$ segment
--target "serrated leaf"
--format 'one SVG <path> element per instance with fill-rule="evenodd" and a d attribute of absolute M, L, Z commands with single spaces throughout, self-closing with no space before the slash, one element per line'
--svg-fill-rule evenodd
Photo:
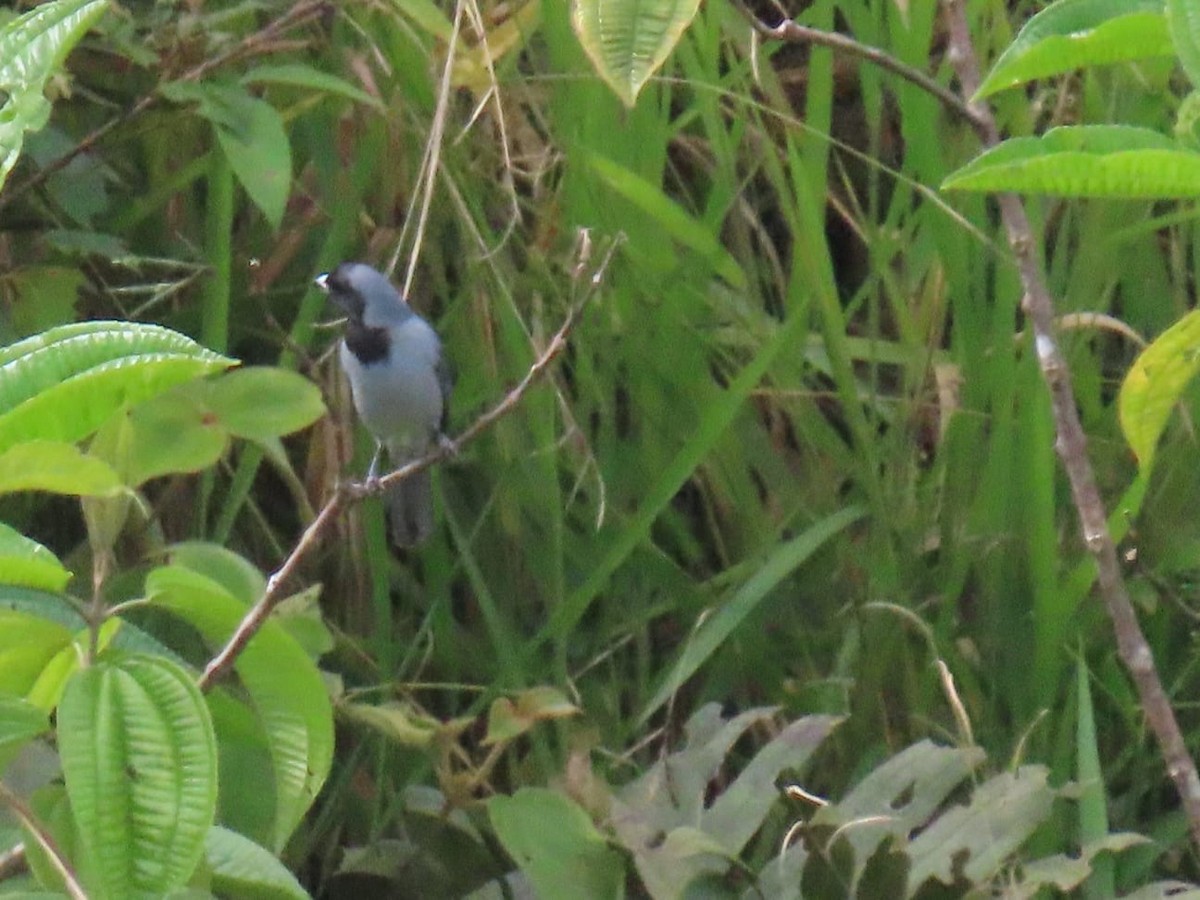
<path fill-rule="evenodd" d="M 1139 354 L 1122 383 L 1118 399 L 1118 414 L 1123 433 L 1143 469 L 1147 469 L 1152 465 L 1157 445 L 1173 408 L 1200 367 L 1200 309 L 1187 314 L 1164 332 Z"/>
<path fill-rule="evenodd" d="M 156 898 L 188 882 L 204 852 L 204 843 L 216 813 L 217 782 L 215 738 L 205 702 L 190 675 L 177 665 L 158 657 L 126 656 L 111 662 L 101 661 L 73 675 L 58 708 L 58 733 L 64 776 L 85 852 L 99 882 L 97 896 L 119 898 Z"/>
<path fill-rule="evenodd" d="M 649 79 L 664 63 L 699 9 L 700 0 L 572 0 L 572 25 L 581 44 L 601 77 L 628 107 L 633 106 L 639 93 Z"/>
<path fill-rule="evenodd" d="M 28 89 L 40 90 L 49 77 L 59 70 L 71 49 L 107 8 L 107 0 L 58 0 L 42 4 L 0 27 L 0 90 L 12 95 Z"/>
<path fill-rule="evenodd" d="M 309 900 L 310 896 L 286 867 L 266 849 L 238 833 L 215 825 L 210 829 L 205 842 L 205 859 L 211 872 L 212 888 L 223 896 L 255 898 L 253 900 Z"/>
<path fill-rule="evenodd" d="M 60 592 L 71 578 L 71 574 L 51 551 L 39 543 L 21 534 L 6 524 L 0 522 L 0 584 L 25 586 L 53 593 Z"/>
<path fill-rule="evenodd" d="M 977 99 L 1034 79 L 1064 73 L 1077 68 L 1154 57 L 1173 56 L 1174 52 L 1162 0 L 1058 0 L 1030 18 L 998 59 L 976 93 Z"/>
<path fill-rule="evenodd" d="M 239 657 L 234 667 L 266 731 L 275 779 L 276 811 L 272 848 L 281 849 L 315 798 L 329 772 L 333 751 L 332 711 L 325 685 L 313 661 L 279 623 L 267 620 Z M 155 569 L 146 579 L 147 600 L 179 615 L 194 626 L 213 648 L 224 644 L 249 608 L 215 581 L 178 565 Z"/>
<path fill-rule="evenodd" d="M 950 175 L 943 183 L 942 190 L 1005 191 L 1079 197 L 1142 198 L 1192 197 L 1200 193 L 1200 154 L 1181 146 L 1156 131 L 1128 126 L 1100 125 L 1092 126 L 1066 126 L 1052 129 L 1041 137 L 1017 138 L 1002 142 Z"/>
<path fill-rule="evenodd" d="M 107 8 L 107 0 L 57 0 L 42 4 L 0 27 L 0 94 L 7 95 L 0 109 L 0 188 L 19 157 L 25 132 L 44 127 L 51 106 L 42 94 L 46 81 L 61 68 L 69 52 Z"/>
<path fill-rule="evenodd" d="M 497 795 L 488 802 L 488 814 L 499 840 L 533 884 L 539 896 L 556 897 L 618 898 L 623 896 L 625 873 L 620 855 L 610 847 L 583 810 L 563 795 L 544 788 L 522 788 L 510 797 Z"/>
<path fill-rule="evenodd" d="M 0 451 L 35 438 L 73 442 L 88 436 L 121 407 L 145 400 L 171 387 L 232 365 L 234 361 L 211 352 L 185 336 L 158 326 L 121 322 L 94 322 L 63 326 L 0 349 Z"/>

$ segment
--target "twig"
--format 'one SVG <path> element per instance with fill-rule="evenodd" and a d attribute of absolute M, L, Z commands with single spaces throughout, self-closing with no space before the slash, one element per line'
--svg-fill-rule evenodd
<path fill-rule="evenodd" d="M 201 63 L 184 73 L 178 80 L 188 82 L 198 81 L 209 73 L 236 58 L 251 53 L 264 44 L 268 45 L 282 32 L 320 15 L 329 4 L 329 0 L 305 0 L 294 5 L 285 13 L 258 31 L 249 35 L 230 49 Z M 89 151 L 110 132 L 136 118 L 163 98 L 155 91 L 143 96 L 130 108 L 91 132 L 69 151 L 49 163 L 8 192 L 0 193 L 0 211 L 8 206 L 12 201 L 42 184 L 53 175 L 66 167 L 77 157 Z"/>
<path fill-rule="evenodd" d="M 1086 546 L 1097 562 L 1098 590 L 1114 629 L 1118 653 L 1134 682 L 1145 717 L 1157 740 L 1169 774 L 1182 801 L 1194 845 L 1200 850 L 1200 778 L 1156 669 L 1151 649 L 1142 631 L 1123 580 L 1115 545 L 1108 529 L 1107 516 L 1087 453 L 1087 440 L 1078 415 L 1069 368 L 1055 336 L 1054 307 L 1036 258 L 1033 234 L 1021 198 L 1007 192 L 998 196 L 1001 215 L 1025 291 L 1023 310 L 1032 327 L 1037 358 L 1050 393 L 1057 437 L 1055 447 L 1067 474 Z M 965 97 L 974 95 L 980 83 L 979 69 L 962 0 L 943 0 L 949 34 L 949 53 Z M 990 108 L 982 102 L 970 103 L 981 140 L 989 148 L 999 143 L 999 132 Z"/>
<path fill-rule="evenodd" d="M 42 847 L 51 864 L 62 879 L 67 892 L 73 900 L 89 900 L 86 893 L 54 839 L 21 798 L 0 781 L 0 801 L 11 809 L 14 815 Z"/>
<path fill-rule="evenodd" d="M 818 45 L 859 57 L 910 82 L 936 98 L 947 108 L 957 113 L 978 129 L 984 124 L 980 112 L 954 92 L 942 85 L 922 71 L 909 65 L 880 49 L 857 41 L 843 34 L 816 29 L 802 25 L 785 16 L 777 25 L 771 26 L 760 19 L 740 1 L 738 7 L 757 33 L 765 38 L 793 43 Z"/>
<path fill-rule="evenodd" d="M 616 239 L 610 246 L 605 257 L 592 275 L 580 299 L 572 304 L 562 324 L 520 382 L 494 406 L 479 417 L 455 439 L 441 442 L 427 454 L 372 482 L 340 484 L 281 566 L 268 580 L 264 594 L 243 618 L 223 648 L 208 664 L 198 681 L 201 690 L 207 690 L 228 673 L 245 647 L 267 620 L 276 606 L 283 598 L 282 587 L 295 573 L 301 563 L 320 542 L 326 530 L 348 504 L 385 491 L 390 487 L 454 455 L 461 447 L 475 439 L 518 405 L 535 381 L 541 377 L 566 348 L 568 339 L 583 310 L 596 293 L 620 240 Z"/>

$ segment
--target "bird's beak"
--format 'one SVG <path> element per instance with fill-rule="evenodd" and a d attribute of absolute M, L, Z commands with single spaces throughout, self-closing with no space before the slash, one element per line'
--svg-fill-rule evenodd
<path fill-rule="evenodd" d="M 320 273 L 314 280 L 314 284 L 322 291 L 329 294 L 329 288 L 328 283 L 329 273 Z"/>

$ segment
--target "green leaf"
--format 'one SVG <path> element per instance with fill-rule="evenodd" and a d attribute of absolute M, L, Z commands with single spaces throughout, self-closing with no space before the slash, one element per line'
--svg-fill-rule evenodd
<path fill-rule="evenodd" d="M 538 686 L 521 691 L 513 698 L 503 697 L 497 698 L 490 708 L 484 745 L 511 740 L 542 722 L 577 715 L 580 711 L 557 688 Z"/>
<path fill-rule="evenodd" d="M 145 400 L 172 386 L 233 365 L 234 361 L 213 353 L 183 335 L 158 326 L 121 322 L 90 322 L 60 327 L 0 349 L 0 450 L 37 438 L 74 442 L 92 433 L 121 407 Z"/>
<path fill-rule="evenodd" d="M 648 80 L 664 63 L 699 9 L 700 0 L 572 0 L 572 23 L 581 44 L 601 77 L 627 106 L 632 107 L 640 91 Z"/>
<path fill-rule="evenodd" d="M 835 535 L 862 517 L 865 511 L 857 506 L 847 507 L 819 522 L 791 541 L 776 547 L 731 599 L 721 605 L 685 644 L 679 658 L 653 697 L 640 713 L 639 721 L 644 722 L 674 695 L 774 588 Z"/>
<path fill-rule="evenodd" d="M 79 288 L 84 284 L 84 274 L 80 269 L 60 266 L 37 266 L 19 269 L 4 277 L 4 281 L 13 289 L 13 298 L 8 312 L 14 333 L 21 336 L 31 335 L 74 320 Z"/>
<path fill-rule="evenodd" d="M 198 101 L 200 114 L 214 125 L 219 143 L 239 181 L 273 227 L 279 228 L 291 187 L 292 166 L 290 144 L 279 113 L 269 103 L 251 96 L 241 85 L 210 82 L 173 82 L 159 87 L 162 93 L 175 102 Z"/>
<path fill-rule="evenodd" d="M 261 441 L 293 433 L 312 424 L 323 416 L 326 410 L 320 391 L 312 382 L 295 372 L 275 367 L 247 367 L 229 373 L 205 384 L 208 406 L 225 427 L 236 436 Z"/>
<path fill-rule="evenodd" d="M 487 804 L 489 817 L 500 841 L 532 883 L 539 897 L 584 897 L 594 900 L 623 897 L 625 874 L 620 854 L 610 847 L 583 810 L 563 795 L 545 788 L 521 788 L 513 796 L 494 796 Z"/>
<path fill-rule="evenodd" d="M 1047 771 L 1041 766 L 1023 766 L 1015 772 L 1005 772 L 976 787 L 967 806 L 958 806 L 943 814 L 912 840 L 908 849 L 912 864 L 909 876 L 909 895 L 931 878 L 952 886 L 960 876 L 974 884 L 986 883 L 999 873 L 1009 857 L 1049 815 L 1056 793 L 1047 785 Z"/>
<path fill-rule="evenodd" d="M 100 884 L 93 887 L 97 896 L 117 898 L 157 898 L 188 881 L 203 855 L 205 840 L 215 817 L 217 793 L 216 747 L 211 721 L 203 698 L 190 675 L 176 664 L 158 657 L 126 656 L 111 662 L 101 661 L 77 672 L 70 681 L 58 709 L 58 737 L 65 781 L 85 852 Z"/>
<path fill-rule="evenodd" d="M 101 428 L 89 447 L 92 453 L 109 461 L 128 487 L 137 487 L 154 478 L 169 474 L 198 472 L 216 463 L 228 448 L 228 433 L 201 401 L 202 389 L 198 382 L 187 382 L 111 417 Z"/>
<path fill-rule="evenodd" d="M 211 872 L 213 890 L 223 896 L 264 900 L 309 900 L 310 896 L 286 867 L 266 849 L 234 831 L 214 825 L 210 830 L 205 842 L 205 859 Z"/>
<path fill-rule="evenodd" d="M 112 496 L 123 489 L 122 481 L 115 471 L 103 460 L 83 453 L 73 444 L 44 440 L 32 440 L 9 448 L 0 454 L 0 494 L 28 491 L 39 491 L 78 496 Z"/>
<path fill-rule="evenodd" d="M 709 228 L 691 216 L 657 186 L 617 163 L 598 154 L 587 153 L 585 157 L 600 178 L 617 193 L 636 205 L 662 228 L 665 236 L 677 241 L 710 263 L 715 271 L 732 287 L 743 289 L 747 286 L 744 271 Z"/>
<path fill-rule="evenodd" d="M 846 797 L 836 804 L 822 808 L 811 819 L 813 825 L 850 826 L 857 821 L 870 820 L 874 823 L 871 829 L 847 828 L 846 836 L 852 846 L 856 860 L 864 861 L 873 855 L 881 843 L 890 836 L 902 841 L 927 822 L 952 793 L 987 757 L 978 747 L 950 748 L 937 746 L 927 740 L 909 747 L 887 760 L 862 779 Z"/>
<path fill-rule="evenodd" d="M 71 644 L 72 634 L 66 627 L 32 614 L 0 608 L 0 694 L 12 696 L 24 696 L 28 694 L 47 665 L 65 648 Z M 53 707 L 38 705 L 40 709 L 48 710 Z"/>
<path fill-rule="evenodd" d="M 11 757 L 11 753 L 50 728 L 49 717 L 45 711 L 20 698 L 0 696 L 0 772 L 4 763 Z"/>
<path fill-rule="evenodd" d="M 42 128 L 48 118 L 50 105 L 43 95 L 45 82 L 60 70 L 69 52 L 107 8 L 107 0 L 56 0 L 42 4 L 0 27 L 0 93 L 7 95 L 0 109 L 0 188 L 19 157 L 25 132 Z"/>
<path fill-rule="evenodd" d="M 1193 86 L 1200 86 L 1200 10 L 1194 0 L 1166 0 L 1166 17 L 1174 50 L 1178 57 Z"/>
<path fill-rule="evenodd" d="M 71 578 L 71 574 L 51 551 L 39 543 L 21 534 L 6 524 L 0 522 L 0 584 L 25 586 L 53 593 L 61 592 Z M 0 456 L 0 468 L 7 455 Z"/>
<path fill-rule="evenodd" d="M 1019 138 L 1001 142 L 949 176 L 942 185 L 942 190 L 1009 191 L 1080 197 L 1143 198 L 1191 197 L 1200 194 L 1200 153 L 1182 147 L 1154 130 L 1127 126 L 1092 125 L 1053 128 L 1041 137 Z"/>
<path fill-rule="evenodd" d="M 303 64 L 281 64 L 279 65 L 262 65 L 252 68 L 241 77 L 240 81 L 242 85 L 257 84 L 279 84 L 311 89 L 315 91 L 337 95 L 377 108 L 381 106 L 379 100 L 356 86 L 341 78 Z"/>
<path fill-rule="evenodd" d="M 1187 314 L 1146 347 L 1134 362 L 1122 383 L 1118 399 L 1118 414 L 1124 436 L 1137 457 L 1141 468 L 1146 470 L 1152 465 L 1157 445 L 1174 406 L 1200 367 L 1200 309 Z"/>
<path fill-rule="evenodd" d="M 239 657 L 234 667 L 266 731 L 275 776 L 276 812 L 273 847 L 280 850 L 311 804 L 329 772 L 333 750 L 332 709 L 320 672 L 298 643 L 276 622 L 268 620 Z M 212 647 L 223 645 L 246 613 L 248 607 L 216 582 L 179 565 L 156 569 L 146 578 L 147 599 L 189 621 Z"/>
<path fill-rule="evenodd" d="M 1058 0 L 1029 19 L 1013 41 L 997 60 L 975 95 L 977 99 L 1034 79 L 1064 73 L 1077 68 L 1175 54 L 1163 9 L 1163 0 Z"/>

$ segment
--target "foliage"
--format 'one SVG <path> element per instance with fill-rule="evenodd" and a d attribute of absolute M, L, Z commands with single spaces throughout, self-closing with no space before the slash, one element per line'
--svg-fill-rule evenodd
<path fill-rule="evenodd" d="M 51 0 L 0 22 L 0 724 L 0 853 L 21 843 L 29 871 L 0 888 L 81 896 L 369 897 L 494 896 L 918 896 L 1161 893 L 1199 868 L 1091 587 L 1095 576 L 1053 455 L 1054 429 L 1032 342 L 1017 324 L 1022 292 L 984 191 L 1025 190 L 1098 473 L 1159 670 L 1195 745 L 1195 586 L 1200 557 L 1193 436 L 1195 352 L 1188 267 L 1197 242 L 1191 209 L 1165 200 L 1195 195 L 1197 99 L 1176 90 L 1197 71 L 1192 5 L 1183 1 L 970 4 L 976 40 L 995 61 L 982 89 L 1011 139 L 985 154 L 959 115 L 892 71 L 747 26 L 772 4 L 610 0 L 329 4 L 319 0 L 135 4 Z M 392 557 L 377 504 L 364 502 L 281 583 L 289 595 L 211 687 L 202 674 L 245 622 L 337 481 L 364 471 L 371 447 L 354 432 L 312 276 L 349 257 L 389 265 L 415 306 L 436 323 L 457 370 L 450 433 L 458 433 L 528 371 L 594 271 L 604 278 L 556 372 L 438 473 L 439 532 L 421 551 Z M 938 5 L 834 0 L 807 5 L 798 24 L 843 32 L 949 84 Z"/>

